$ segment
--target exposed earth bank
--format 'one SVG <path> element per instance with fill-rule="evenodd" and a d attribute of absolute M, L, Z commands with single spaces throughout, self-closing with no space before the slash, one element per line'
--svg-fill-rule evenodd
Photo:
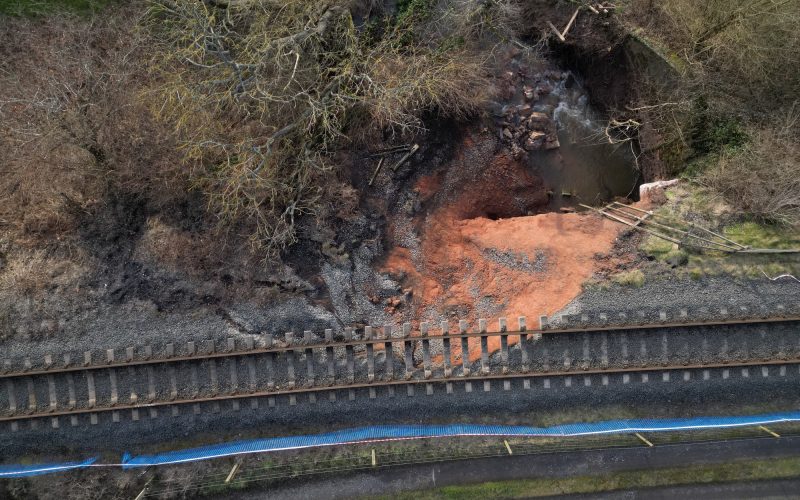
<path fill-rule="evenodd" d="M 601 111 L 625 104 L 634 70 L 624 51 L 625 38 L 613 27 L 597 26 L 594 17 L 580 17 L 569 45 L 547 53 L 549 60 L 514 46 L 503 47 L 493 77 L 492 100 L 481 115 L 459 123 L 430 116 L 427 132 L 408 142 L 420 144 L 419 150 L 395 169 L 389 168 L 402 154 L 387 155 L 386 164 L 370 183 L 377 162 L 372 150 L 342 152 L 348 168 L 340 180 L 338 201 L 330 207 L 335 226 L 318 225 L 311 216 L 300 221 L 300 241 L 277 259 L 263 261 L 236 237 L 229 240 L 208 230 L 202 198 L 191 195 L 170 203 L 127 194 L 75 210 L 75 239 L 63 240 L 58 237 L 44 243 L 0 238 L 0 338 L 8 358 L 37 357 L 67 350 L 112 348 L 209 338 L 220 339 L 272 332 L 312 330 L 392 324 L 449 321 L 507 317 L 512 324 L 517 316 L 553 315 L 579 296 L 583 282 L 633 267 L 644 257 L 635 250 L 637 237 L 621 231 L 615 224 L 591 214 L 553 212 L 553 199 L 563 200 L 561 188 L 545 183 L 530 155 L 550 155 L 556 165 L 561 161 L 553 96 L 565 88 L 586 88 L 587 98 Z M 705 283 L 685 282 L 673 300 L 692 304 L 695 296 L 706 296 Z M 715 302 L 740 301 L 738 289 L 751 285 L 739 282 L 715 289 Z M 656 179 L 658 159 L 642 155 L 642 182 Z M 792 284 L 762 283 L 782 295 Z M 590 71 L 597 65 L 619 68 L 617 73 Z M 557 65 L 559 60 L 577 69 L 574 74 Z"/>

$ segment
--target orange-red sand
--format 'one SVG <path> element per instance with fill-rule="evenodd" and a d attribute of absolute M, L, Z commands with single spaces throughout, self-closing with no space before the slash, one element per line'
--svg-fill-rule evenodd
<path fill-rule="evenodd" d="M 529 327 L 536 327 L 539 315 L 550 315 L 562 308 L 580 293 L 582 285 L 599 266 L 594 257 L 598 254 L 607 254 L 612 248 L 621 227 L 595 214 L 553 213 L 496 220 L 477 218 L 461 220 L 445 207 L 429 215 L 425 221 L 420 250 L 415 259 L 407 248 L 397 247 L 391 251 L 383 266 L 386 271 L 403 271 L 407 274 L 406 285 L 413 289 L 413 303 L 415 317 L 423 316 L 432 309 L 446 317 L 448 310 L 467 311 L 467 318 L 474 326 L 477 320 L 475 306 L 477 300 L 488 298 L 500 308 L 497 316 L 507 316 L 510 330 L 515 328 L 517 316 L 527 316 Z M 497 252 L 528 257 L 528 262 L 535 263 L 538 255 L 543 257 L 540 271 L 505 265 L 492 258 Z M 477 342 L 469 357 L 474 360 L 481 355 Z M 499 340 L 496 345 L 489 345 L 490 350 L 499 349 Z M 490 324 L 490 330 L 496 329 L 496 324 Z"/>

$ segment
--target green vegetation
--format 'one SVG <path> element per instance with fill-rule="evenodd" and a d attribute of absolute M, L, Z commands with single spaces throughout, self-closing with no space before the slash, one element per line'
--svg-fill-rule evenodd
<path fill-rule="evenodd" d="M 782 458 L 776 459 L 747 461 L 739 460 L 723 464 L 707 465 L 695 465 L 688 467 L 623 472 L 609 475 L 599 475 L 563 478 L 547 478 L 485 483 L 476 485 L 450 486 L 433 490 L 412 492 L 392 496 L 392 498 L 409 499 L 449 499 L 524 498 L 565 494 L 593 493 L 674 485 L 702 484 L 800 477 L 800 458 Z"/>
<path fill-rule="evenodd" d="M 619 285 L 626 286 L 640 287 L 643 286 L 645 279 L 644 273 L 638 269 L 627 271 L 625 271 L 612 276 L 611 281 Z"/>
<path fill-rule="evenodd" d="M 783 225 L 754 220 L 746 220 L 711 190 L 694 185 L 671 187 L 667 202 L 654 212 L 663 220 L 675 222 L 682 220 L 692 220 L 741 244 L 755 248 L 789 249 L 800 248 L 800 233 Z M 647 234 L 638 249 L 658 263 L 665 263 L 678 268 L 677 273 L 696 279 L 706 276 L 729 275 L 763 279 L 765 274 L 771 277 L 784 273 L 796 275 L 800 274 L 800 254 L 732 254 L 710 251 L 698 252 L 682 250 L 675 244 Z"/>
<path fill-rule="evenodd" d="M 38 16 L 61 12 L 72 12 L 84 15 L 90 14 L 103 8 L 114 0 L 0 0 L 0 15 L 29 16 Z"/>
<path fill-rule="evenodd" d="M 724 232 L 726 236 L 742 244 L 755 248 L 774 248 L 779 249 L 800 248 L 800 233 L 784 231 L 779 227 L 756 223 L 757 222 L 749 222 L 737 223 L 725 227 Z"/>
<path fill-rule="evenodd" d="M 645 148 L 658 153 L 668 175 L 681 175 L 716 192 L 741 213 L 764 222 L 800 227 L 800 125 L 800 100 L 800 35 L 795 27 L 800 16 L 800 0 L 774 0 L 697 2 L 693 0 L 667 0 L 655 3 L 648 0 L 625 0 L 621 14 L 625 23 L 656 43 L 671 60 L 678 57 L 683 61 L 673 82 L 667 85 L 658 81 L 646 83 L 636 119 L 652 128 L 649 138 L 658 137 Z"/>

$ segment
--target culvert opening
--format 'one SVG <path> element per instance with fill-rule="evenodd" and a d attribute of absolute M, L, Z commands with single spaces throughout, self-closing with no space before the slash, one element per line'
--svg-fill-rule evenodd
<path fill-rule="evenodd" d="M 514 157 L 523 163 L 531 175 L 540 178 L 548 196 L 548 202 L 542 211 L 560 211 L 583 203 L 596 205 L 619 198 L 638 199 L 638 186 L 641 181 L 636 159 L 638 149 L 634 128 L 614 123 L 603 113 L 593 107 L 589 93 L 578 76 L 569 71 L 541 69 L 537 71 L 516 71 L 508 83 L 507 102 L 495 116 L 495 127 Z"/>

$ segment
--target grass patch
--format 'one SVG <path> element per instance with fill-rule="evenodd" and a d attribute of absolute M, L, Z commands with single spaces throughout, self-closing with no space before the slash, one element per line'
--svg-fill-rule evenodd
<path fill-rule="evenodd" d="M 773 248 L 777 249 L 800 248 L 800 234 L 780 226 L 772 225 L 759 224 L 755 222 L 743 222 L 745 223 L 734 224 L 724 228 L 724 232 L 726 236 L 742 244 L 756 248 Z"/>
<path fill-rule="evenodd" d="M 564 478 L 547 478 L 484 483 L 476 485 L 450 486 L 433 490 L 412 492 L 392 496 L 401 499 L 444 499 L 523 498 L 564 494 L 605 492 L 617 490 L 634 489 L 674 485 L 719 483 L 724 482 L 788 478 L 800 476 L 800 458 L 787 458 L 749 461 L 734 461 L 722 464 L 706 465 L 697 465 L 675 468 L 638 471 L 629 471 L 606 475 L 592 475 Z"/>
<path fill-rule="evenodd" d="M 800 235 L 791 226 L 750 221 L 741 222 L 741 216 L 735 209 L 705 188 L 687 183 L 667 190 L 667 203 L 655 210 L 660 222 L 670 225 L 678 225 L 688 229 L 681 221 L 690 220 L 715 231 L 738 243 L 755 248 L 772 248 L 777 249 L 800 248 Z M 694 279 L 724 275 L 746 278 L 764 279 L 764 272 L 771 277 L 786 273 L 796 275 L 800 272 L 800 254 L 732 254 L 710 251 L 687 251 L 670 242 L 649 235 L 643 239 L 638 249 L 659 265 L 653 267 L 659 272 L 666 270 L 663 263 L 675 268 L 672 272 L 679 276 Z"/>
<path fill-rule="evenodd" d="M 640 249 L 646 254 L 653 257 L 658 260 L 661 261 L 665 260 L 667 255 L 671 252 L 675 250 L 676 244 L 648 234 L 640 246 Z"/>
<path fill-rule="evenodd" d="M 640 270 L 636 269 L 634 270 L 622 272 L 611 277 L 612 282 L 622 286 L 630 286 L 639 287 L 643 286 L 645 279 L 644 273 Z"/>
<path fill-rule="evenodd" d="M 103 8 L 114 0 L 0 0 L 0 14 L 24 17 L 38 16 L 64 12 L 71 12 L 83 15 L 91 14 Z"/>

